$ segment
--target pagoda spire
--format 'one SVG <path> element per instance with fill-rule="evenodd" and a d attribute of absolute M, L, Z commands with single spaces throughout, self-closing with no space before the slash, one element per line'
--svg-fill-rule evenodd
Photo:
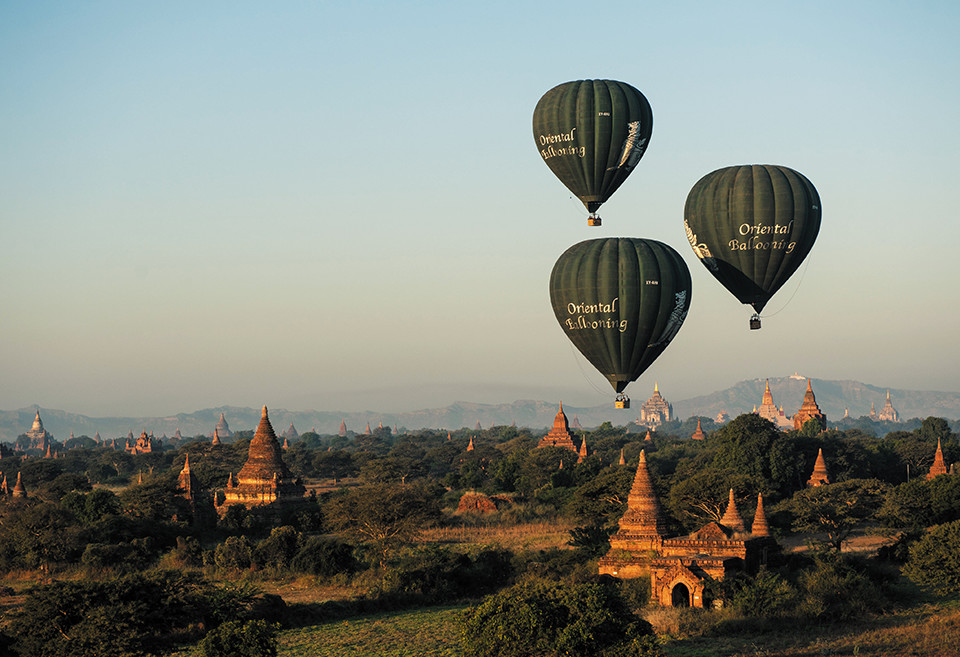
<path fill-rule="evenodd" d="M 573 442 L 573 434 L 569 427 L 569 423 L 562 407 L 562 402 L 560 402 L 559 409 L 554 419 L 553 425 L 549 432 L 539 440 L 537 447 L 547 447 L 551 446 L 564 448 L 572 451 L 577 452 L 577 448 Z"/>
<path fill-rule="evenodd" d="M 621 465 L 621 466 L 626 464 L 624 453 L 624 449 L 622 448 L 621 447 L 619 460 L 617 465 Z"/>
<path fill-rule="evenodd" d="M 813 472 L 807 483 L 807 487 L 815 487 L 828 484 L 830 483 L 829 477 L 824 457 L 823 458 L 822 448 L 820 448 L 815 463 Z"/>
<path fill-rule="evenodd" d="M 701 422 L 701 418 L 698 417 L 696 430 L 691 437 L 694 440 L 704 440 L 706 436 L 702 429 Z"/>
<path fill-rule="evenodd" d="M 474 448 L 473 436 L 471 435 L 469 439 L 469 442 L 466 451 L 474 451 L 475 447 Z"/>
<path fill-rule="evenodd" d="M 587 458 L 588 454 L 585 435 L 584 434 L 579 450 L 577 464 L 581 463 Z"/>
<path fill-rule="evenodd" d="M 27 497 L 27 492 L 25 487 L 22 482 L 21 478 L 21 474 L 18 470 L 17 476 L 17 480 L 12 490 L 12 497 Z"/>
<path fill-rule="evenodd" d="M 941 444 L 941 441 L 938 437 L 938 442 L 934 460 L 929 472 L 926 476 L 926 480 L 931 480 L 942 474 L 946 474 L 948 471 L 945 465 Z"/>
<path fill-rule="evenodd" d="M 765 391 L 764 391 L 762 399 L 762 405 L 774 405 L 772 395 L 769 384 L 769 379 L 766 379 Z"/>
<path fill-rule="evenodd" d="M 794 429 L 798 430 L 802 429 L 804 424 L 811 419 L 815 420 L 821 431 L 826 430 L 826 417 L 820 409 L 816 401 L 814 393 L 812 389 L 811 379 L 807 378 L 807 387 L 801 407 L 794 416 Z"/>
<path fill-rule="evenodd" d="M 751 528 L 751 533 L 755 536 L 771 536 L 769 525 L 764 511 L 762 493 L 758 493 L 757 508 Z"/>
<path fill-rule="evenodd" d="M 745 526 L 744 521 L 736 506 L 733 488 L 730 488 L 729 495 L 728 506 L 720 522 L 721 525 L 735 532 L 745 532 Z"/>
<path fill-rule="evenodd" d="M 639 536 L 651 538 L 665 536 L 666 526 L 647 466 L 645 450 L 642 450 L 634 480 L 628 497 L 627 510 L 619 522 L 620 532 L 634 536 Z"/>

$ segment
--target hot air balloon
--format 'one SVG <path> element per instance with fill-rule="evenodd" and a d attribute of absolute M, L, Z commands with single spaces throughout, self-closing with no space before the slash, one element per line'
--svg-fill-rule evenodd
<path fill-rule="evenodd" d="M 743 165 L 719 169 L 701 178 L 689 192 L 684 209 L 685 230 L 694 252 L 715 278 L 742 303 L 752 305 L 755 311 L 750 321 L 751 330 L 760 328 L 759 312 L 799 266 L 812 248 L 820 227 L 821 205 L 817 190 L 805 176 L 787 167 L 771 165 Z"/>
<path fill-rule="evenodd" d="M 533 113 L 533 134 L 540 153 L 547 165 L 566 187 L 583 202 L 590 214 L 587 225 L 598 226 L 602 223 L 596 211 L 620 186 L 635 167 L 645 151 L 652 133 L 652 110 L 644 95 L 627 83 L 609 80 L 577 80 L 558 85 L 542 96 Z"/>
<path fill-rule="evenodd" d="M 629 408 L 629 400 L 623 392 L 627 385 L 638 378 L 664 350 L 679 330 L 689 309 L 691 293 L 691 280 L 688 268 L 678 253 L 667 245 L 653 240 L 634 238 L 605 238 L 581 242 L 567 249 L 554 264 L 549 283 L 551 303 L 558 322 L 570 340 L 591 364 L 606 377 L 617 394 L 616 405 L 620 408 Z"/>

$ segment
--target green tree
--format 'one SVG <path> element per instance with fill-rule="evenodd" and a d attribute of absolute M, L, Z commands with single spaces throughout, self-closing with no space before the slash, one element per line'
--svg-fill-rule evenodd
<path fill-rule="evenodd" d="M 336 481 L 343 477 L 354 476 L 359 472 L 351 455 L 347 452 L 340 450 L 335 451 L 321 452 L 313 456 L 312 465 L 316 476 L 321 477 L 331 478 Z"/>
<path fill-rule="evenodd" d="M 386 457 L 370 459 L 360 468 L 359 475 L 361 479 L 368 483 L 406 483 L 423 475 L 425 471 L 423 464 L 418 460 L 403 456 L 386 456 Z"/>
<path fill-rule="evenodd" d="M 618 466 L 607 469 L 597 476 L 577 487 L 565 511 L 579 522 L 613 525 L 623 515 L 632 482 L 635 472 L 625 466 Z"/>
<path fill-rule="evenodd" d="M 0 519 L 0 563 L 8 568 L 47 569 L 55 563 L 75 561 L 85 548 L 80 528 L 75 523 L 73 515 L 57 503 L 47 502 L 12 509 L 8 508 Z"/>
<path fill-rule="evenodd" d="M 734 489 L 736 499 L 742 515 L 746 515 L 744 510 L 754 507 L 758 492 L 763 492 L 763 481 L 752 476 L 734 471 L 705 468 L 675 482 L 665 500 L 667 508 L 671 514 L 682 522 L 685 529 L 694 530 L 711 521 L 720 522 L 728 505 L 730 488 Z"/>
<path fill-rule="evenodd" d="M 918 584 L 929 588 L 941 595 L 953 595 L 960 589 L 960 521 L 955 521 L 935 527 L 915 544 L 911 547 L 908 561 L 903 569 L 904 574 Z"/>
<path fill-rule="evenodd" d="M 122 491 L 119 496 L 120 504 L 124 511 L 134 517 L 152 521 L 168 521 L 176 514 L 179 508 L 176 486 L 176 473 L 168 472 L 162 476 L 145 480 L 143 484 L 135 484 Z"/>
<path fill-rule="evenodd" d="M 424 529 L 440 518 L 438 491 L 424 484 L 415 483 L 406 485 L 369 485 L 357 488 L 343 490 L 331 496 L 324 507 L 324 516 L 332 529 L 371 543 L 379 556 L 381 567 L 385 564 L 386 556 L 390 549 L 413 539 Z"/>
<path fill-rule="evenodd" d="M 74 491 L 66 494 L 61 501 L 62 505 L 73 513 L 77 520 L 86 525 L 92 524 L 98 521 L 106 515 L 117 515 L 120 511 L 120 504 L 116 494 L 106 488 L 97 488 L 88 493 Z"/>
<path fill-rule="evenodd" d="M 947 441 L 951 435 L 949 424 L 945 419 L 937 417 L 927 417 L 922 421 L 921 425 L 915 432 L 918 437 L 925 442 L 935 444 L 938 440 Z"/>
<path fill-rule="evenodd" d="M 766 488 L 787 495 L 799 486 L 801 477 L 799 466 L 802 460 L 793 439 L 779 431 L 771 422 L 755 414 L 742 414 L 715 432 L 709 440 L 713 456 L 711 465 L 717 469 L 737 472 L 764 483 Z"/>
<path fill-rule="evenodd" d="M 889 489 L 889 485 L 874 479 L 852 479 L 843 482 L 805 489 L 797 493 L 790 499 L 781 504 L 780 508 L 790 512 L 793 517 L 793 528 L 797 531 L 823 533 L 826 537 L 826 542 L 839 553 L 843 543 L 858 524 L 874 517 L 880 508 Z"/>
<path fill-rule="evenodd" d="M 258 543 L 253 552 L 253 561 L 261 568 L 269 567 L 281 570 L 288 568 L 299 548 L 302 538 L 299 532 L 290 526 L 282 526 L 272 529 L 270 535 Z"/>

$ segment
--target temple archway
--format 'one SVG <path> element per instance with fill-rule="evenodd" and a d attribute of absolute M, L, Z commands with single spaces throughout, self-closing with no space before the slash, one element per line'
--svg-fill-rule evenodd
<path fill-rule="evenodd" d="M 690 593 L 688 587 L 682 583 L 678 583 L 673 587 L 671 597 L 673 607 L 690 607 Z"/>

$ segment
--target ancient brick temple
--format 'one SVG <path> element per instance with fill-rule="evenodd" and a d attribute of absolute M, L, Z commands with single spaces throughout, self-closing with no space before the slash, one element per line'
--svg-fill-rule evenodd
<path fill-rule="evenodd" d="M 223 491 L 223 500 L 218 506 L 218 511 L 223 512 L 232 504 L 240 504 L 248 508 L 302 501 L 306 490 L 301 482 L 295 478 L 282 459 L 282 450 L 269 419 L 267 407 L 264 405 L 258 427 L 250 444 L 247 461 L 236 476 L 230 475 L 226 487 Z"/>
<path fill-rule="evenodd" d="M 789 430 L 792 426 L 791 422 L 785 415 L 782 406 L 778 408 L 774 402 L 769 385 L 769 380 L 767 379 L 760 408 L 755 408 L 753 412 L 775 424 L 780 430 Z"/>
<path fill-rule="evenodd" d="M 934 458 L 934 461 L 926 477 L 927 480 L 931 480 L 940 475 L 948 473 L 944 458 L 940 439 L 938 437 L 938 442 Z"/>
<path fill-rule="evenodd" d="M 199 479 L 192 473 L 189 462 L 189 453 L 185 457 L 184 465 L 178 477 L 178 492 L 181 496 L 192 504 L 196 504 L 200 491 Z"/>
<path fill-rule="evenodd" d="M 701 420 L 699 417 L 697 421 L 697 426 L 695 432 L 692 434 L 691 439 L 696 440 L 705 440 L 706 436 L 702 428 Z"/>
<path fill-rule="evenodd" d="M 814 420 L 822 431 L 826 430 L 826 417 L 821 411 L 816 401 L 812 388 L 810 379 L 807 379 L 807 387 L 801 407 L 793 417 L 793 426 L 795 430 L 800 430 L 807 421 Z"/>
<path fill-rule="evenodd" d="M 24 434 L 29 440 L 28 449 L 37 449 L 44 453 L 49 449 L 50 442 L 53 436 L 44 429 L 38 408 L 36 412 L 31 429 Z"/>
<path fill-rule="evenodd" d="M 686 537 L 666 537 L 666 525 L 647 468 L 645 452 L 641 452 L 640 461 L 628 499 L 627 509 L 619 523 L 619 529 L 610 539 L 611 549 L 599 562 L 599 573 L 624 578 L 651 577 L 651 602 L 665 606 L 710 606 L 709 584 L 737 572 L 754 572 L 779 550 L 779 546 L 771 536 L 760 495 L 750 532 L 735 505 L 732 489 L 726 511 L 721 522 L 711 522 Z"/>
<path fill-rule="evenodd" d="M 886 392 L 886 399 L 884 407 L 882 408 L 877 417 L 878 421 L 899 422 L 899 412 L 893 407 L 889 389 Z"/>
<path fill-rule="evenodd" d="M 574 435 L 570 430 L 567 418 L 563 410 L 561 402 L 552 427 L 548 433 L 539 441 L 537 447 L 546 447 L 551 446 L 569 449 L 575 452 L 579 452 L 573 441 Z"/>
<path fill-rule="evenodd" d="M 672 405 L 667 402 L 662 396 L 658 388 L 658 383 L 655 383 L 655 388 L 652 396 L 640 407 L 640 416 L 638 419 L 638 424 L 650 428 L 655 429 L 664 423 L 673 419 L 673 412 Z"/>
<path fill-rule="evenodd" d="M 222 440 L 223 439 L 232 437 L 233 435 L 226 420 L 223 412 L 221 412 L 219 419 L 215 427 L 214 434 Z"/>
<path fill-rule="evenodd" d="M 125 451 L 131 454 L 140 454 L 151 453 L 153 450 L 153 439 L 144 430 L 136 441 L 132 441 L 132 434 L 127 440 L 124 447 Z"/>
<path fill-rule="evenodd" d="M 830 483 L 829 476 L 822 450 L 822 448 L 818 450 L 818 455 L 815 462 L 814 469 L 806 485 L 809 487 L 817 487 L 822 485 L 826 485 Z"/>

